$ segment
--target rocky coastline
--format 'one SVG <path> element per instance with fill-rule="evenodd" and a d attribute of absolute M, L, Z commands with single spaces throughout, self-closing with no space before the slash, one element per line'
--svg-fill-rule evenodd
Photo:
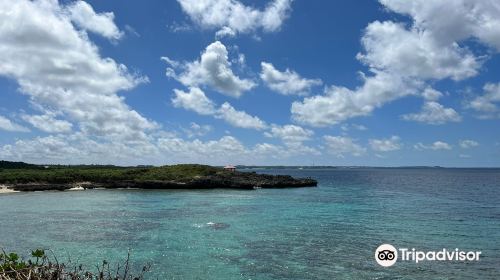
<path fill-rule="evenodd" d="M 313 187 L 317 186 L 317 181 L 310 178 L 295 178 L 285 175 L 276 175 L 258 174 L 254 172 L 220 172 L 212 175 L 202 176 L 197 176 L 188 180 L 119 180 L 104 182 L 81 182 L 61 183 L 39 182 L 29 182 L 4 184 L 4 188 L 8 190 L 21 192 L 40 191 L 55 191 L 78 190 L 103 188 L 108 189 L 193 189 L 235 189 L 250 190 L 262 188 L 286 188 Z"/>

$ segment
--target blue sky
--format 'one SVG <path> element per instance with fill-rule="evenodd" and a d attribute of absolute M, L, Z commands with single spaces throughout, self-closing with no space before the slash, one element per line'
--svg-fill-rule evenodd
<path fill-rule="evenodd" d="M 269 0 L 261 1 L 212 0 L 208 1 L 181 0 L 175 1 L 57 1 L 53 0 L 17 1 L 0 0 L 0 123 L 0 158 L 38 163 L 161 164 L 193 162 L 213 164 L 350 165 L 398 166 L 407 165 L 476 166 L 500 166 L 500 79 L 500 29 L 500 5 L 495 1 L 426 1 L 422 0 L 334 1 Z"/>

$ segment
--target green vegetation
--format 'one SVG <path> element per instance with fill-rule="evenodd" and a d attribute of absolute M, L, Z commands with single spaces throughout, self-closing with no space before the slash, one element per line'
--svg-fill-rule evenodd
<path fill-rule="evenodd" d="M 3 164 L 9 168 L 0 168 L 0 183 L 15 191 L 38 191 L 55 190 L 64 191 L 74 187 L 91 188 L 106 188 L 110 189 L 127 188 L 150 189 L 198 189 L 221 188 L 243 189 L 305 187 L 316 186 L 317 182 L 310 178 L 301 178 L 295 179 L 290 176 L 258 174 L 254 172 L 232 172 L 219 167 L 193 164 L 185 164 L 157 167 L 148 167 L 144 166 L 132 167 L 103 166 L 91 165 L 66 166 L 58 165 L 43 166 L 37 165 L 24 165 L 20 163 L 13 164 Z"/>
<path fill-rule="evenodd" d="M 38 183 L 46 183 L 65 184 L 79 182 L 105 183 L 125 181 L 148 181 L 155 180 L 184 182 L 204 176 L 214 175 L 225 171 L 221 168 L 202 165 L 190 164 L 177 165 L 158 167 L 127 167 L 105 166 L 53 166 L 21 165 L 17 168 L 9 167 L 11 168 L 0 168 L 0 183 L 7 184 Z"/>
<path fill-rule="evenodd" d="M 145 265 L 140 272 L 135 275 L 131 272 L 129 263 L 130 255 L 129 253 L 123 265 L 117 265 L 113 269 L 108 262 L 104 260 L 101 265 L 97 267 L 95 272 L 85 270 L 81 264 L 64 263 L 60 263 L 55 255 L 52 257 L 47 256 L 45 250 L 38 249 L 31 252 L 31 257 L 27 259 L 20 258 L 17 253 L 6 253 L 3 249 L 0 253 L 0 280 L 93 280 L 117 280 L 121 279 L 126 280 L 139 280 L 144 279 L 144 274 L 148 272 L 151 266 Z"/>
<path fill-rule="evenodd" d="M 42 168 L 42 166 L 32 165 L 34 164 L 29 164 L 22 162 L 14 162 L 0 160 L 0 169 L 14 169 L 25 168 L 29 168 L 33 169 Z"/>

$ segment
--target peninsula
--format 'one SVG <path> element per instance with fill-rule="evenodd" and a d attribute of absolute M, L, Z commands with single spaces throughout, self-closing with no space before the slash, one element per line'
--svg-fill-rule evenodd
<path fill-rule="evenodd" d="M 150 189 L 211 189 L 216 188 L 239 189 L 278 188 L 312 187 L 317 185 L 317 181 L 310 178 L 295 178 L 285 175 L 276 175 L 258 174 L 254 172 L 229 171 L 219 167 L 194 164 L 184 164 L 156 167 L 145 166 L 129 167 L 85 165 L 77 165 L 69 166 L 53 165 L 45 166 L 16 162 L 0 161 L 0 184 L 3 188 L 14 191 L 33 191 L 83 189 L 105 188 L 110 189 L 127 188 Z"/>

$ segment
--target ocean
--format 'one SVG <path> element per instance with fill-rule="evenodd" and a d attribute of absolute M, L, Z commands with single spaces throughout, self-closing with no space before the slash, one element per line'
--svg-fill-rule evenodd
<path fill-rule="evenodd" d="M 392 168 L 332 168 L 328 169 L 262 169 L 257 172 L 316 178 L 320 184 L 316 188 L 239 190 L 100 190 L 22 193 L 0 195 L 0 247 L 7 251 L 16 251 L 26 255 L 34 248 L 50 249 L 63 261 L 70 257 L 73 262 L 82 263 L 92 269 L 105 258 L 113 263 L 124 259 L 130 249 L 132 265 L 137 268 L 148 262 L 152 267 L 147 279 L 425 279 L 500 279 L 500 169 Z M 398 261 L 391 267 L 380 267 L 375 260 L 375 249 L 385 242 L 395 247 L 429 251 L 447 250 L 481 251 L 480 261 Z"/>

